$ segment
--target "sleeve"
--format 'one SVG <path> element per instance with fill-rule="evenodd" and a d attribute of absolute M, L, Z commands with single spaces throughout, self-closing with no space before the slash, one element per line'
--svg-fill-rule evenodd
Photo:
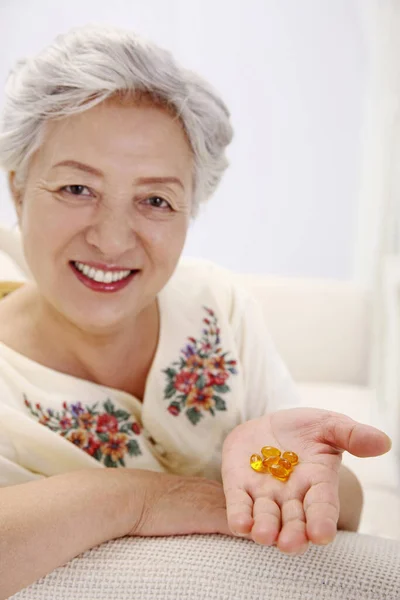
<path fill-rule="evenodd" d="M 1 420 L 4 416 L 0 406 L 0 488 L 32 481 L 43 478 L 43 476 L 32 472 L 18 464 L 16 453 L 13 444 L 1 426 Z"/>
<path fill-rule="evenodd" d="M 243 421 L 247 421 L 278 410 L 297 407 L 301 404 L 296 386 L 286 366 L 279 355 L 268 331 L 263 312 L 261 307 L 255 298 L 248 292 L 239 286 L 233 284 L 233 299 L 231 320 L 237 345 L 244 382 L 245 392 L 240 409 Z"/>
<path fill-rule="evenodd" d="M 6 423 L 12 409 L 10 407 L 12 399 L 10 396 L 11 392 L 4 380 L 0 376 L 0 488 L 36 480 L 44 477 L 23 467 L 19 464 L 17 452 L 11 439 L 6 431 Z"/>

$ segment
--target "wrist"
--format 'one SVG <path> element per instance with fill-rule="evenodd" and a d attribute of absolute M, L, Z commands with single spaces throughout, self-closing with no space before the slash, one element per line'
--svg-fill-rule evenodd
<path fill-rule="evenodd" d="M 130 535 L 135 528 L 142 512 L 143 499 L 141 499 L 138 482 L 139 476 L 139 470 L 128 468 L 121 468 L 119 469 L 107 469 L 110 473 L 110 480 L 109 484 L 112 497 L 112 503 L 114 507 L 114 516 L 113 520 L 114 532 L 113 538 L 124 537 Z"/>

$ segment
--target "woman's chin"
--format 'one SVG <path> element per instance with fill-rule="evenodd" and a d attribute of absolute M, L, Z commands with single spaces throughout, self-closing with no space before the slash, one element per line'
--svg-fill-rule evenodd
<path fill-rule="evenodd" d="M 84 310 L 64 310 L 62 313 L 65 319 L 78 329 L 83 334 L 105 336 L 115 334 L 122 330 L 126 329 L 128 321 L 132 319 L 134 312 L 131 305 L 125 315 L 121 309 L 117 311 L 105 310 L 98 307 L 87 308 Z"/>

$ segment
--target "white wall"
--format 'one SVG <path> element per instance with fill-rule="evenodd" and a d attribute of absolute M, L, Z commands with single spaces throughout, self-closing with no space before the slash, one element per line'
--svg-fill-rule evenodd
<path fill-rule="evenodd" d="M 4 81 L 8 71 L 17 58 L 37 51 L 59 33 L 86 22 L 99 22 L 129 27 L 171 49 L 180 61 L 204 75 L 219 89 L 231 109 L 236 136 L 230 150 L 231 166 L 219 190 L 191 229 L 186 249 L 186 254 L 207 257 L 236 270 L 345 279 L 353 278 L 356 231 L 357 195 L 364 96 L 368 67 L 357 0 L 167 0 L 113 0 L 109 2 L 94 0 L 0 0 L 0 82 Z M 14 215 L 3 178 L 0 182 L 0 220 L 13 223 Z"/>

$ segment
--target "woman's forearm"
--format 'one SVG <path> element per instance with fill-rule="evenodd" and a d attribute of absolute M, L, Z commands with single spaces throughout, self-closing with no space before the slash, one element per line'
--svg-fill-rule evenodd
<path fill-rule="evenodd" d="M 93 469 L 73 472 L 55 476 L 50 478 L 0 489 L 0 600 L 5 599 L 85 551 L 108 540 L 124 536 L 130 532 L 135 519 L 134 493 L 135 487 L 135 469 L 106 469 L 98 470 Z"/>

